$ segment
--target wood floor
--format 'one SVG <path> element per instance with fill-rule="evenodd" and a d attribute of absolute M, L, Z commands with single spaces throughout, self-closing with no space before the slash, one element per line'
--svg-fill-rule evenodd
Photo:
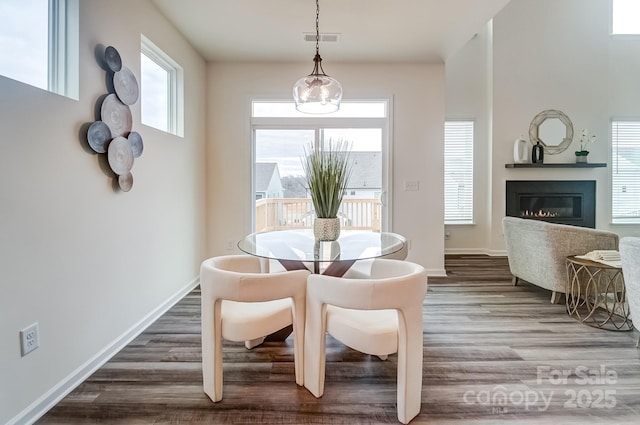
<path fill-rule="evenodd" d="M 411 424 L 534 424 L 538 425 L 595 424 L 640 424 L 640 351 L 635 346 L 637 334 L 593 329 L 567 316 L 564 305 L 549 304 L 550 293 L 527 283 L 512 286 L 506 258 L 479 256 L 447 256 L 446 263 L 448 278 L 431 278 L 424 310 L 424 354 L 422 411 Z M 291 337 L 283 343 L 268 342 L 250 351 L 238 343 L 224 343 L 224 400 L 213 404 L 202 391 L 200 336 L 200 294 L 197 289 L 187 296 L 37 422 L 43 424 L 375 424 L 396 423 L 396 355 L 385 361 L 350 350 L 331 338 L 327 342 L 328 357 L 324 397 L 316 399 L 303 387 L 296 386 L 293 376 Z"/>

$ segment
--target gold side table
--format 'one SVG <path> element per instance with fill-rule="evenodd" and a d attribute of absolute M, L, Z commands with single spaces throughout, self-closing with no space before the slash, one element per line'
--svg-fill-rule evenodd
<path fill-rule="evenodd" d="M 626 294 L 622 269 L 605 264 L 571 256 L 566 259 L 567 274 L 566 291 L 566 306 L 568 314 L 580 322 L 593 327 L 617 331 L 629 331 L 633 329 L 633 325 L 629 315 L 629 309 Z"/>

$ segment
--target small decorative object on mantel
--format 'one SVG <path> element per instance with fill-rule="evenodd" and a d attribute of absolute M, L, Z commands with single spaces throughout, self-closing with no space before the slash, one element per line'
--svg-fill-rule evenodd
<path fill-rule="evenodd" d="M 528 163 L 528 147 L 529 143 L 526 139 L 522 136 L 514 141 L 514 163 Z"/>
<path fill-rule="evenodd" d="M 122 191 L 126 192 L 130 191 L 133 185 L 133 177 L 131 173 L 134 159 L 141 156 L 143 149 L 143 143 L 140 134 L 132 130 L 132 115 L 129 105 L 136 103 L 139 97 L 139 87 L 135 76 L 131 70 L 123 66 L 119 52 L 113 46 L 109 46 L 104 49 L 102 57 L 102 66 L 112 83 L 113 92 L 101 98 L 101 103 L 96 105 L 100 111 L 100 117 L 88 127 L 87 136 L 88 144 L 95 153 L 107 153 L 109 166 L 116 177 L 115 182 Z"/>
<path fill-rule="evenodd" d="M 540 142 L 540 140 L 538 140 L 536 144 L 532 148 L 532 163 L 543 163 L 544 157 L 544 149 Z"/>
<path fill-rule="evenodd" d="M 588 163 L 588 157 L 589 151 L 587 150 L 589 143 L 595 143 L 596 139 L 596 135 L 589 136 L 587 129 L 583 129 L 580 141 L 580 150 L 575 152 L 576 159 L 576 163 Z"/>
<path fill-rule="evenodd" d="M 348 143 L 341 140 L 334 142 L 330 140 L 327 149 L 317 150 L 312 146 L 305 148 L 305 156 L 302 160 L 302 164 L 315 211 L 316 217 L 314 221 L 314 237 L 320 241 L 333 241 L 338 239 L 340 232 L 340 225 L 338 213 L 350 176 L 352 168 L 349 158 L 350 147 Z"/>

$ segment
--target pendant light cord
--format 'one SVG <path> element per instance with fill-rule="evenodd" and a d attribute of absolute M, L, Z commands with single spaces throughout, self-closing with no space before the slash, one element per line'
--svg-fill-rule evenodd
<path fill-rule="evenodd" d="M 319 52 L 319 38 L 320 40 L 319 31 L 319 0 L 316 0 L 316 53 L 318 56 Z"/>
<path fill-rule="evenodd" d="M 313 71 L 311 75 L 317 76 L 321 75 L 326 76 L 322 66 L 322 61 L 321 57 L 319 53 L 319 42 L 320 38 L 319 31 L 319 0 L 316 0 L 316 54 L 314 58 L 314 67 Z"/>

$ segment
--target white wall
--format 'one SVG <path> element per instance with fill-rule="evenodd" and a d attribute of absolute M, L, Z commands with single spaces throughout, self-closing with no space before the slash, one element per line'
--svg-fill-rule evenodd
<path fill-rule="evenodd" d="M 85 371 L 121 336 L 130 334 L 146 316 L 195 284 L 204 250 L 204 155 L 205 63 L 148 0 L 80 1 L 80 101 L 52 94 L 0 76 L 0 236 L 0 423 L 28 421 L 57 396 L 75 373 Z M 116 191 L 100 157 L 90 152 L 81 139 L 85 124 L 93 121 L 95 101 L 106 92 L 105 71 L 98 66 L 94 54 L 97 44 L 116 46 L 125 64 L 140 79 L 139 57 L 141 31 L 183 66 L 185 71 L 185 138 L 178 138 L 140 124 L 140 101 L 133 105 L 133 129 L 143 135 L 144 151 L 133 166 L 134 186 L 130 193 Z M 40 348 L 21 358 L 18 331 L 34 322 L 39 322 Z"/>
<path fill-rule="evenodd" d="M 479 29 L 478 34 L 464 46 L 461 51 L 448 60 L 446 64 L 446 120 L 474 120 L 474 223 L 470 225 L 447 225 L 446 230 L 450 237 L 445 243 L 447 253 L 463 253 L 484 252 L 491 223 L 491 193 L 488 188 L 491 177 L 491 96 L 490 84 L 491 72 L 491 25 Z"/>
<path fill-rule="evenodd" d="M 505 209 L 505 180 L 526 180 L 545 179 L 552 180 L 593 179 L 597 181 L 597 196 L 596 227 L 614 231 L 622 236 L 640 234 L 640 225 L 612 225 L 610 214 L 610 168 L 568 169 L 505 169 L 503 164 L 513 162 L 513 141 L 522 135 L 528 138 L 529 124 L 535 115 L 544 109 L 557 109 L 566 113 L 574 124 L 574 141 L 565 152 L 558 155 L 545 155 L 545 162 L 575 162 L 574 154 L 583 127 L 598 136 L 598 143 L 590 147 L 589 161 L 611 163 L 609 123 L 612 117 L 640 117 L 640 103 L 637 96 L 640 86 L 637 76 L 640 70 L 640 40 L 617 40 L 610 37 L 610 2 L 599 0 L 513 0 L 493 19 L 493 45 L 489 49 L 474 39 L 457 55 L 447 62 L 447 116 L 468 115 L 488 118 L 492 138 L 478 140 L 476 148 L 490 152 L 489 185 L 483 183 L 484 165 L 478 163 L 475 193 L 492 207 L 488 221 L 483 220 L 484 211 L 479 212 L 476 226 L 456 227 L 451 230 L 452 238 L 446 245 L 447 251 L 484 251 L 490 253 L 504 253 L 501 224 Z M 474 74 L 484 68 L 482 56 L 491 58 L 492 80 L 485 84 L 490 102 L 483 108 L 483 95 L 476 90 L 454 89 L 480 79 Z"/>
<path fill-rule="evenodd" d="M 409 258 L 424 265 L 433 274 L 444 273 L 443 206 L 443 169 L 444 65 L 390 65 L 382 64 L 362 65 L 338 64 L 325 61 L 324 68 L 344 86 L 344 99 L 393 98 L 393 125 L 392 129 L 393 159 L 393 231 L 403 234 L 412 241 Z M 208 66 L 208 118 L 207 141 L 208 255 L 218 255 L 230 252 L 225 249 L 228 242 L 233 244 L 250 231 L 251 207 L 250 177 L 251 155 L 250 103 L 252 98 L 290 99 L 292 86 L 297 79 L 310 71 L 308 64 L 213 63 Z M 403 191 L 405 179 L 420 181 L 420 190 L 416 192 Z"/>

